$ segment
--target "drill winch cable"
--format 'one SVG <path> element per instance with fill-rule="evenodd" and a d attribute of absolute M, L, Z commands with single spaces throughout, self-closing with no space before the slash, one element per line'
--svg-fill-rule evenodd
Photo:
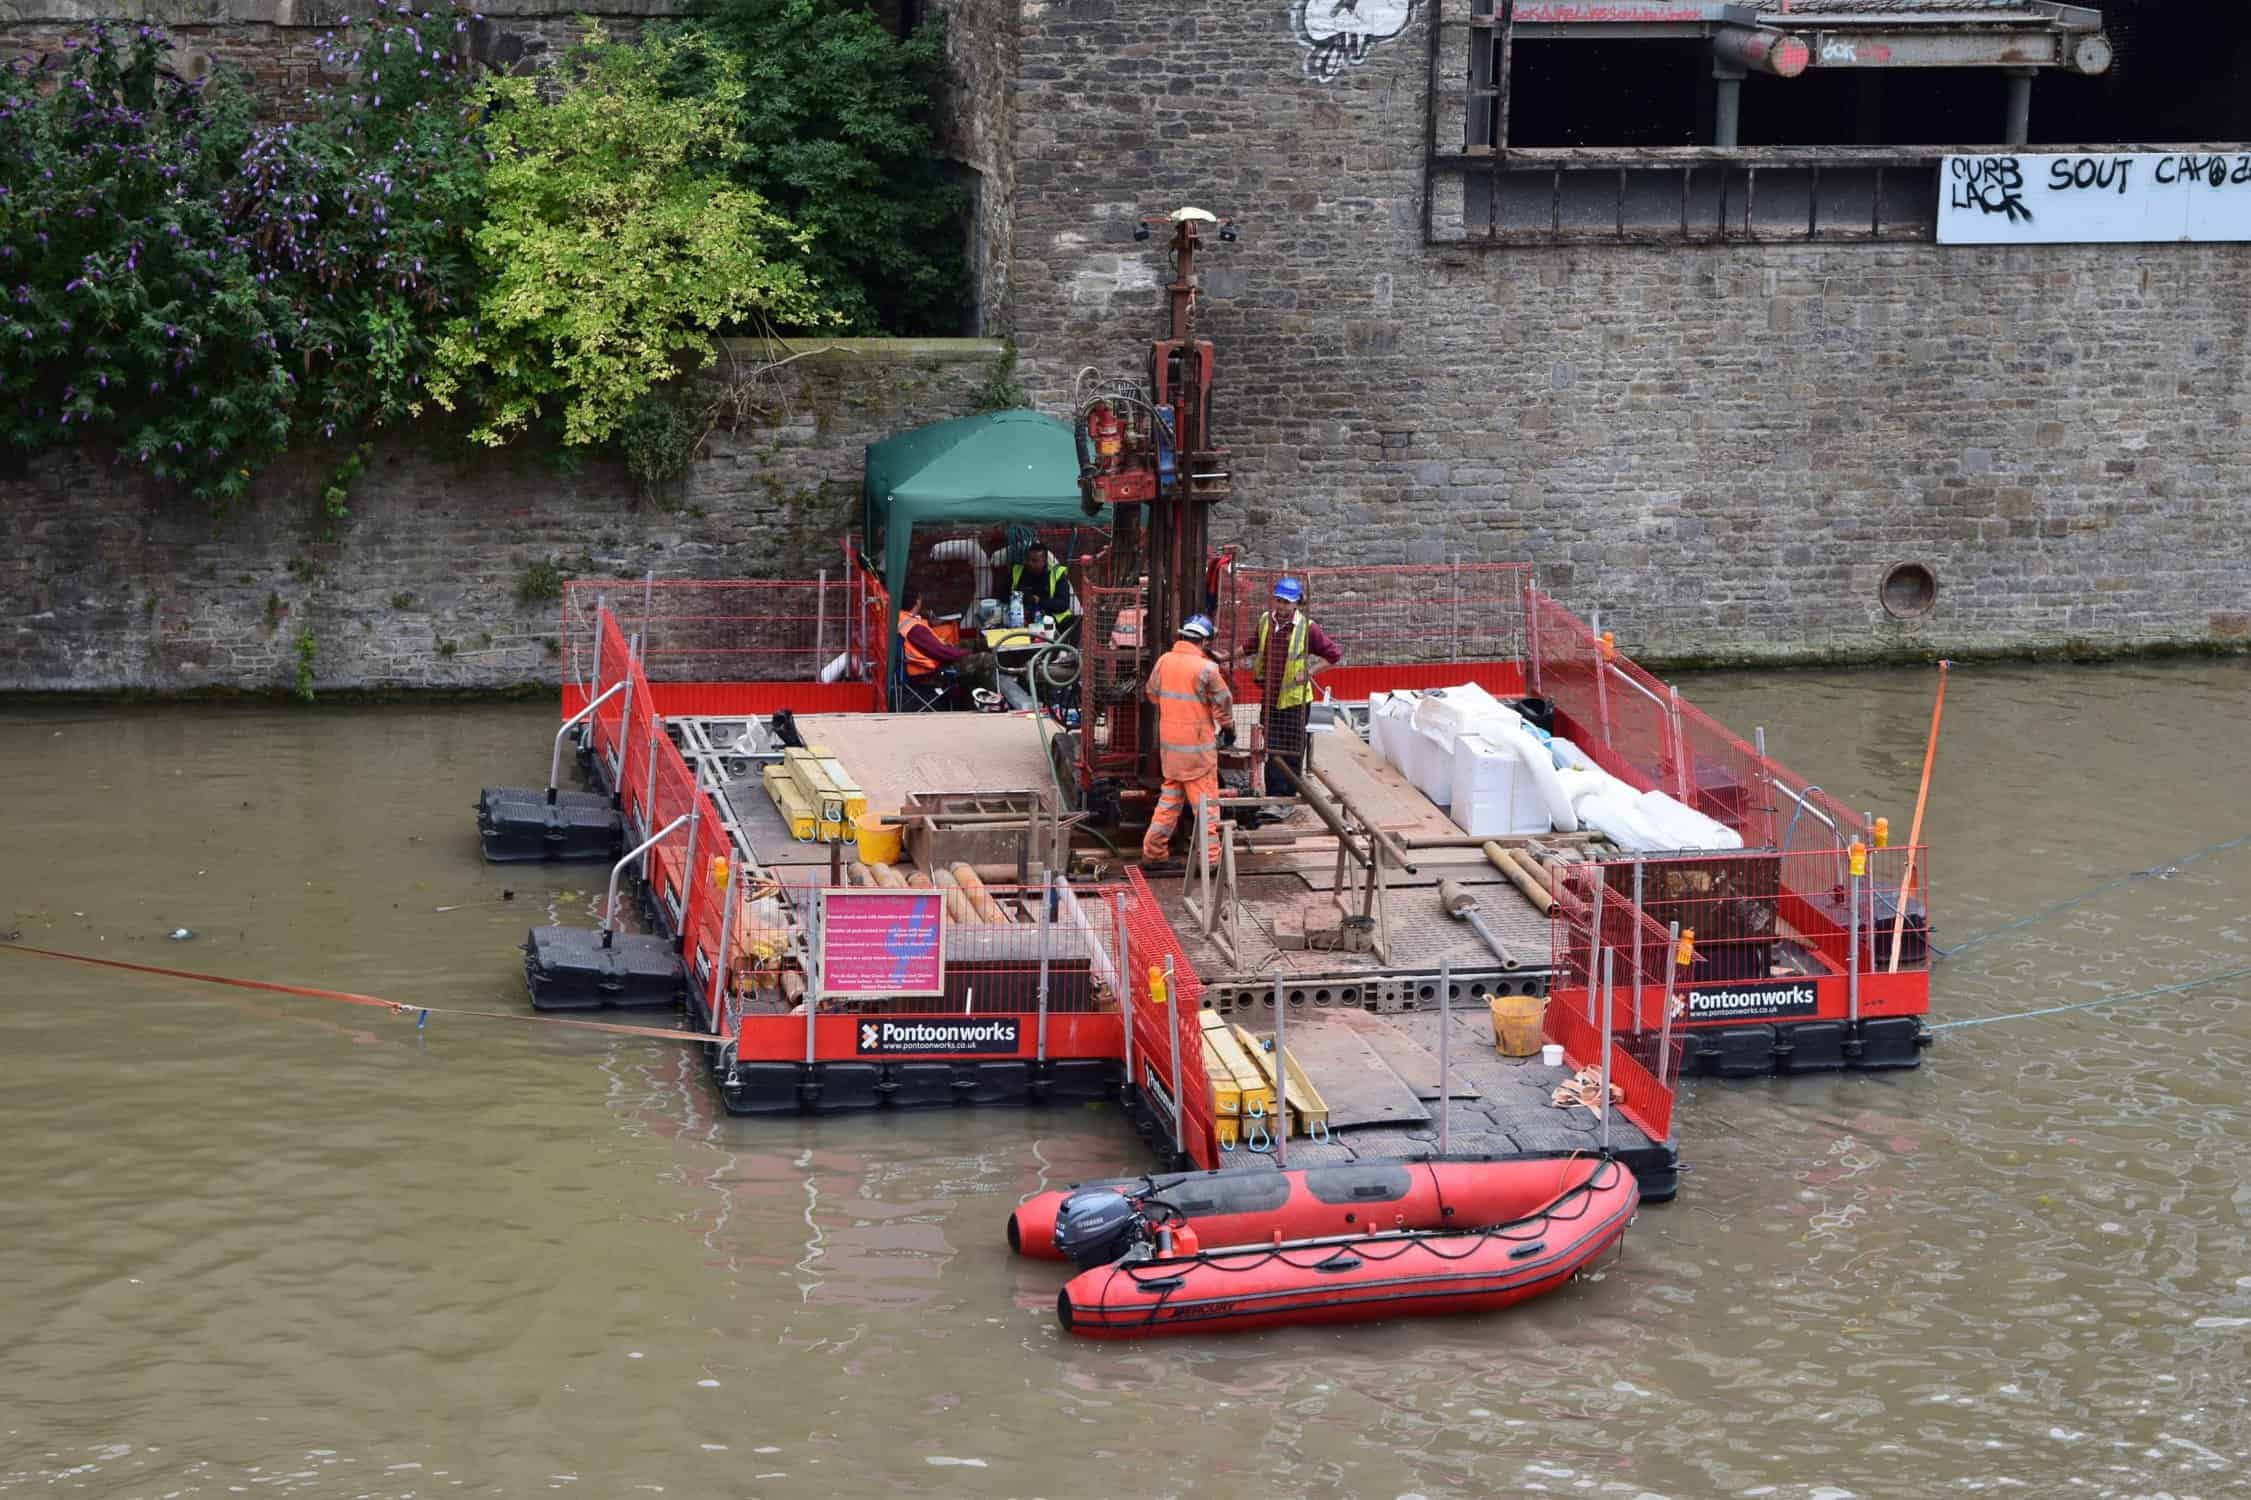
<path fill-rule="evenodd" d="M 397 1014 L 438 1015 L 550 1025 L 617 1035 L 638 1036 L 676 1042 L 724 1044 L 731 1039 L 707 1033 L 551 1016 L 420 1005 L 362 993 L 267 981 L 252 980 L 37 947 L 15 942 L 0 942 L 0 950 L 57 960 L 207 984 L 318 999 L 383 1009 Z"/>

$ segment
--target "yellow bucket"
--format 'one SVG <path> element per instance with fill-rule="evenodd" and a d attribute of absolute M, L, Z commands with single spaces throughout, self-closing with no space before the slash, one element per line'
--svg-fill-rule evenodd
<path fill-rule="evenodd" d="M 1512 1057 L 1529 1057 L 1539 1053 L 1543 1039 L 1542 1022 L 1547 1001 L 1544 997 L 1525 995 L 1499 995 L 1488 998 L 1497 1047 L 1502 1055 Z"/>
<path fill-rule="evenodd" d="M 901 857 L 903 830 L 902 825 L 887 822 L 873 814 L 862 814 L 855 822 L 855 836 L 859 858 L 868 865 L 893 864 Z"/>

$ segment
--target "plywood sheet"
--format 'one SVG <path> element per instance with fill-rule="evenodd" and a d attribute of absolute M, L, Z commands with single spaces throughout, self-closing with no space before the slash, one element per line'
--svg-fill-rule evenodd
<path fill-rule="evenodd" d="M 1439 1060 L 1436 1054 L 1380 1016 L 1363 1011 L 1339 1011 L 1332 1018 L 1358 1033 L 1395 1074 L 1426 1102 L 1441 1098 Z M 1450 1094 L 1456 1098 L 1475 1098 L 1481 1092 L 1464 1074 L 1460 1057 L 1450 1058 Z"/>
<path fill-rule="evenodd" d="M 866 792 L 870 812 L 897 814 L 909 793 L 1053 789 L 1054 778 L 1047 759 L 1047 731 L 1040 716 L 1029 714 L 928 713 L 799 715 L 795 723 L 808 744 L 825 746 Z"/>
<path fill-rule="evenodd" d="M 1329 1015 L 1290 1026 L 1285 1045 L 1327 1104 L 1331 1131 L 1376 1125 L 1404 1125 L 1426 1122 L 1432 1117 L 1412 1088 L 1402 1080 L 1359 1033 Z"/>
<path fill-rule="evenodd" d="M 1311 738 L 1311 759 L 1319 774 L 1380 827 L 1405 837 L 1458 837 L 1462 830 L 1371 746 L 1350 732 L 1333 730 L 1318 733 Z"/>

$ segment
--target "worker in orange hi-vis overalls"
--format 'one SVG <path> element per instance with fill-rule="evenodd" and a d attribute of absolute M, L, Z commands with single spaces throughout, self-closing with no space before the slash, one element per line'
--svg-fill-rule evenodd
<path fill-rule="evenodd" d="M 1171 838 L 1185 811 L 1191 821 L 1207 802 L 1205 862 L 1218 862 L 1218 754 L 1223 732 L 1231 739 L 1233 731 L 1233 701 L 1223 671 L 1205 652 L 1214 630 L 1209 618 L 1198 613 L 1184 622 L 1170 651 L 1160 657 L 1146 687 L 1146 697 L 1156 705 L 1163 788 L 1141 849 L 1144 859 L 1157 862 L 1167 856 Z"/>

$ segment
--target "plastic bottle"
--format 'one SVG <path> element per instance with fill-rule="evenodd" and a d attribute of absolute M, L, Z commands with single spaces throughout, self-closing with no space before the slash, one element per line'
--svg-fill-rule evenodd
<path fill-rule="evenodd" d="M 1009 609 L 1009 624 L 1011 628 L 1021 628 L 1025 622 L 1025 609 L 1023 595 L 1019 592 L 1011 595 Z"/>

